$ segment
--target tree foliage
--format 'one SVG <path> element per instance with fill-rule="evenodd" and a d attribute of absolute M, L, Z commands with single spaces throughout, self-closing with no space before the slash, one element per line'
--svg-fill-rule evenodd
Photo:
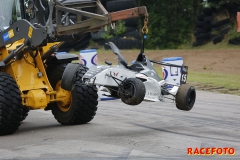
<path fill-rule="evenodd" d="M 149 21 L 148 25 L 149 29 L 149 33 L 147 34 L 148 38 L 146 42 L 146 48 L 157 49 L 155 48 L 162 49 L 166 48 L 171 49 L 179 48 L 177 47 L 189 41 L 190 41 L 190 36 L 194 29 L 194 25 L 196 20 L 196 16 L 199 14 L 202 7 L 202 0 L 195 0 L 191 1 L 187 0 L 160 0 L 162 1 L 154 0 L 139 0 L 139 5 L 147 7 L 149 14 Z"/>
<path fill-rule="evenodd" d="M 224 4 L 234 3 L 239 4 L 240 4 L 240 0 L 209 0 L 207 1 L 210 7 L 211 6 L 212 6 L 217 8 Z"/>

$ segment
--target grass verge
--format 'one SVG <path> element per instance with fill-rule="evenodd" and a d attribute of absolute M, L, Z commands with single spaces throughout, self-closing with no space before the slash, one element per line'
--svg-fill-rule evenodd
<path fill-rule="evenodd" d="M 222 86 L 229 89 L 239 89 L 240 87 L 240 75 L 233 75 L 219 74 L 196 72 L 191 72 L 190 70 L 188 77 L 188 82 L 197 82 L 211 85 L 216 86 Z"/>
<path fill-rule="evenodd" d="M 197 86 L 195 87 L 203 90 L 216 91 L 223 93 L 233 94 L 240 95 L 240 75 L 235 75 L 219 74 L 203 72 L 194 72 L 190 71 L 188 75 L 188 82 Z"/>

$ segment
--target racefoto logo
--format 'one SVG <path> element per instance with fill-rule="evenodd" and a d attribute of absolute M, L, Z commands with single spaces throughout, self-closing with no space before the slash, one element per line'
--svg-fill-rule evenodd
<path fill-rule="evenodd" d="M 232 156 L 236 154 L 234 153 L 236 153 L 234 148 L 230 148 L 226 147 L 224 148 L 187 148 L 187 155 L 192 156 L 212 156 L 216 155 L 221 156 L 223 155 L 228 156 Z"/>

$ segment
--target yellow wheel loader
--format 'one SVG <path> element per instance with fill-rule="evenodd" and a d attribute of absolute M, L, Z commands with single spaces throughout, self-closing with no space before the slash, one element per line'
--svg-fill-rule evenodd
<path fill-rule="evenodd" d="M 23 120 L 27 117 L 29 110 L 34 110 L 38 109 L 51 110 L 56 120 L 63 125 L 71 125 L 87 123 L 93 119 L 96 113 L 98 102 L 98 97 L 96 87 L 82 84 L 82 77 L 89 68 L 77 63 L 71 63 L 75 60 L 78 60 L 78 56 L 74 54 L 56 54 L 58 49 L 64 42 L 72 39 L 81 40 L 86 32 L 96 32 L 102 29 L 106 25 L 116 22 L 116 21 L 139 16 L 148 16 L 147 9 L 143 6 L 117 12 L 108 13 L 102 5 L 99 0 L 0 0 L 0 135 L 6 135 L 11 134 L 17 131 Z M 61 86 L 62 77 L 66 79 L 67 85 L 69 89 L 65 90 Z M 71 65 L 71 67 L 66 66 Z"/>

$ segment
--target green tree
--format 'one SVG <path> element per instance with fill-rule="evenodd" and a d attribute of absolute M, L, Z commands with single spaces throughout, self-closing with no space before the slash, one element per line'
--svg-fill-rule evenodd
<path fill-rule="evenodd" d="M 224 4 L 235 3 L 240 4 L 240 0 L 208 0 L 207 3 L 208 1 L 209 5 L 217 8 Z"/>
<path fill-rule="evenodd" d="M 181 45 L 190 41 L 191 39 L 191 33 L 193 32 L 197 14 L 199 14 L 202 7 L 202 0 L 195 0 L 191 1 L 187 0 L 160 0 L 162 1 L 154 0 L 139 0 L 139 5 L 147 7 L 149 14 L 149 21 L 148 25 L 149 29 L 148 38 L 146 42 L 146 48 L 157 49 L 155 48 L 164 49 L 174 49 Z"/>

